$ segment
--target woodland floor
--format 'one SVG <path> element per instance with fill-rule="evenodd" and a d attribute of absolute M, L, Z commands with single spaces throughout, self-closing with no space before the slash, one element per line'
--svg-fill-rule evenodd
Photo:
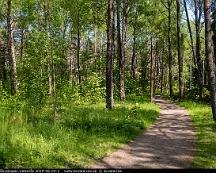
<path fill-rule="evenodd" d="M 154 102 L 160 106 L 160 116 L 152 126 L 146 131 L 142 135 L 138 136 L 135 140 L 113 153 L 105 157 L 101 160 L 94 164 L 89 166 L 88 168 L 191 168 L 191 164 L 195 153 L 195 141 L 196 143 L 195 129 L 192 125 L 192 122 L 186 110 L 174 104 L 167 103 L 166 101 L 158 97 L 154 99 Z"/>

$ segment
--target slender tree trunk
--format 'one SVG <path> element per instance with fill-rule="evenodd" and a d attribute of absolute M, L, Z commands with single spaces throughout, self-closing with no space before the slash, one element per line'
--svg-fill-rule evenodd
<path fill-rule="evenodd" d="M 193 60 L 194 59 L 190 58 L 190 63 L 189 76 L 189 90 L 192 90 L 192 73 L 193 75 L 192 71 L 193 67 L 192 69 L 193 65 Z"/>
<path fill-rule="evenodd" d="M 123 16 L 122 27 L 122 43 L 121 45 L 122 49 L 121 47 L 122 53 L 120 54 L 122 54 L 119 58 L 119 75 L 120 91 L 120 98 L 121 100 L 125 100 L 125 54 L 126 38 L 127 24 L 126 7 L 125 0 L 123 2 L 123 14 L 122 18 Z"/>
<path fill-rule="evenodd" d="M 12 27 L 11 10 L 11 0 L 7 0 L 7 35 L 8 43 L 7 41 L 8 51 L 8 56 L 10 69 L 10 73 L 11 91 L 11 95 L 17 94 L 16 93 L 18 88 L 17 84 L 16 63 L 15 53 L 13 39 Z"/>
<path fill-rule="evenodd" d="M 172 57 L 171 42 L 171 5 L 172 5 L 170 1 L 168 4 L 168 51 L 169 67 L 169 93 L 171 98 L 173 96 L 173 92 L 172 77 Z"/>
<path fill-rule="evenodd" d="M 2 82 L 2 87 L 5 88 L 6 88 L 6 82 L 7 78 L 6 73 L 7 75 L 6 71 L 5 56 L 5 46 L 3 41 L 1 39 L 0 42 L 0 79 Z"/>
<path fill-rule="evenodd" d="M 97 40 L 98 26 L 97 22 L 98 18 L 98 14 L 97 7 L 98 9 L 97 4 L 98 6 L 97 1 L 98 0 L 94 0 L 93 2 L 94 6 L 93 9 L 94 7 L 94 13 L 93 11 L 94 15 L 93 17 L 94 19 L 94 43 L 93 47 L 94 53 L 93 51 L 95 60 L 96 64 L 95 62 L 96 65 L 96 69 L 97 67 L 97 56 L 98 58 L 97 49 L 97 43 L 98 45 Z"/>
<path fill-rule="evenodd" d="M 118 35 L 116 23 L 117 21 L 117 2 L 114 0 L 113 1 L 113 33 L 112 31 L 113 37 L 113 42 L 112 47 L 113 45 L 112 49 L 113 53 L 112 51 L 113 57 L 113 70 L 114 68 L 113 75 L 113 83 L 114 83 L 118 84 L 119 82 L 119 81 L 115 79 L 118 79 L 119 75 L 119 74 L 117 70 L 114 70 L 118 68 L 119 61 L 118 56 Z M 116 86 L 118 85 L 114 85 L 114 87 Z"/>
<path fill-rule="evenodd" d="M 192 31 L 190 23 L 190 21 L 188 13 L 187 5 L 186 0 L 183 0 L 184 4 L 185 11 L 187 19 L 187 23 L 190 37 L 190 43 L 192 54 L 192 56 L 190 62 L 190 75 L 189 88 L 191 91 L 192 87 L 192 77 L 193 71 L 192 73 L 193 69 L 193 61 L 195 66 L 196 71 L 198 71 L 197 65 L 197 61 L 194 48 L 194 44 Z M 200 78 L 200 73 L 198 73 L 198 78 Z"/>
<path fill-rule="evenodd" d="M 52 65 L 51 58 L 49 55 L 48 64 L 48 70 L 49 76 L 48 74 L 49 88 L 49 96 L 53 96 L 53 87 L 52 82 L 53 84 L 52 71 Z"/>
<path fill-rule="evenodd" d="M 21 29 L 21 39 L 20 52 L 20 59 L 22 62 L 23 57 L 24 43 L 24 38 L 25 30 L 23 29 Z"/>
<path fill-rule="evenodd" d="M 145 92 L 146 92 L 147 78 L 147 64 L 148 54 L 146 53 L 145 52 L 142 59 L 141 57 L 141 79 L 142 91 Z M 140 56 L 142 56 L 142 53 L 140 53 Z"/>
<path fill-rule="evenodd" d="M 208 77 L 208 62 L 206 58 L 205 60 L 205 70 L 206 68 L 204 75 L 205 76 L 204 81 L 204 85 L 208 86 L 209 85 L 208 80 L 209 82 Z"/>
<path fill-rule="evenodd" d="M 196 52 L 197 66 L 198 74 L 199 90 L 199 97 L 202 98 L 203 92 L 202 74 L 202 63 L 200 53 L 201 48 L 200 41 L 200 19 L 201 21 L 200 16 L 202 14 L 198 14 L 198 12 L 201 13 L 201 11 L 198 11 L 198 7 L 197 0 L 194 0 L 195 8 L 195 20 L 196 36 Z"/>
<path fill-rule="evenodd" d="M 117 41 L 118 47 L 117 45 L 118 50 L 117 51 L 119 62 L 120 65 L 120 61 L 122 58 L 122 41 L 121 37 L 122 39 L 121 34 L 121 21 L 120 10 L 121 6 L 120 8 L 120 4 L 119 0 L 116 0 L 116 6 L 117 22 Z"/>
<path fill-rule="evenodd" d="M 161 83 L 160 90 L 162 96 L 163 90 L 163 84 L 164 72 L 163 67 L 164 69 L 163 65 L 164 67 L 163 63 L 164 64 L 163 60 L 164 62 L 163 58 L 164 59 L 163 55 L 164 57 L 164 53 L 162 53 L 161 58 L 161 65 L 160 63 L 161 71 L 161 77 L 160 81 L 161 79 L 160 85 Z"/>
<path fill-rule="evenodd" d="M 50 51 L 49 62 L 50 74 L 52 81 L 50 81 L 52 85 L 51 86 L 52 92 L 51 90 L 53 105 L 53 117 L 55 120 L 57 113 L 57 102 L 56 89 L 56 85 L 55 72 L 55 68 L 53 56 L 53 42 L 49 43 L 51 44 L 50 47 Z"/>
<path fill-rule="evenodd" d="M 113 108 L 113 73 L 112 67 L 113 57 L 112 47 L 113 41 L 113 0 L 108 0 L 108 4 L 107 13 L 108 16 L 107 21 L 107 49 L 106 66 L 106 108 L 111 109 Z"/>
<path fill-rule="evenodd" d="M 183 73 L 183 60 L 181 48 L 181 32 L 180 25 L 181 21 L 180 8 L 180 0 L 176 0 L 177 10 L 177 40 L 178 54 L 178 58 L 179 74 L 179 96 L 181 100 L 184 96 L 184 88 Z"/>
<path fill-rule="evenodd" d="M 150 69 L 150 99 L 152 103 L 153 99 L 153 86 L 154 88 L 153 84 L 154 86 L 153 76 L 154 70 L 153 72 L 154 68 L 153 70 L 154 62 L 154 60 L 153 57 L 154 59 L 153 54 L 153 48 L 152 37 L 151 39 L 151 46 L 150 50 L 151 48 L 150 52 L 151 50 L 150 54 L 151 58 L 150 56 L 151 60 Z"/>
<path fill-rule="evenodd" d="M 184 1 L 184 6 L 187 19 L 187 23 L 190 37 L 190 43 L 191 41 L 190 47 L 191 45 L 192 54 L 195 65 L 196 68 L 197 65 L 195 53 L 194 47 L 193 36 L 190 24 L 190 21 L 188 13 L 186 0 L 182 0 Z"/>
<path fill-rule="evenodd" d="M 52 56 L 51 58 L 50 54 L 48 54 L 48 79 L 49 91 L 49 95 L 50 97 L 53 96 L 53 83 L 52 70 L 53 66 L 52 65 Z M 43 5 L 44 19 L 44 28 L 48 36 L 49 29 L 50 29 L 48 21 L 49 21 L 48 18 L 49 15 L 48 12 L 49 7 L 47 6 L 49 5 L 47 0 L 45 0 Z"/>
<path fill-rule="evenodd" d="M 78 83 L 80 86 L 81 82 L 80 67 L 80 28 L 81 30 L 80 25 L 80 15 L 78 11 L 77 18 L 77 71 Z"/>
<path fill-rule="evenodd" d="M 70 86 L 72 86 L 73 80 L 73 59 L 72 54 L 69 58 L 69 65 L 68 63 L 69 67 L 69 82 Z"/>
<path fill-rule="evenodd" d="M 76 46 L 73 42 L 73 36 L 72 29 L 71 27 L 70 35 L 71 49 L 70 56 L 68 58 L 68 67 L 69 75 L 68 73 L 69 79 L 69 86 L 72 86 L 73 82 L 73 68 L 74 60 L 76 56 Z"/>
<path fill-rule="evenodd" d="M 154 47 L 156 47 L 155 51 L 155 55 L 153 52 L 154 59 L 153 57 L 153 98 L 156 94 L 157 86 L 157 73 L 158 75 L 157 71 L 158 72 L 157 66 L 158 56 L 158 52 L 157 45 Z"/>
<path fill-rule="evenodd" d="M 210 0 L 204 0 L 204 7 L 205 25 L 205 40 L 206 54 L 206 58 L 208 62 L 208 72 L 210 89 L 211 101 L 212 112 L 214 121 L 216 121 L 216 85 L 215 68 L 214 59 L 213 54 L 214 56 L 213 48 L 212 35 L 211 24 L 210 7 Z"/>
<path fill-rule="evenodd" d="M 136 77 L 135 73 L 136 67 L 135 68 L 136 64 L 136 28 L 137 27 L 133 26 L 134 31 L 133 32 L 133 50 L 132 57 L 131 66 L 132 78 L 134 81 Z"/>
<path fill-rule="evenodd" d="M 94 47 L 93 48 L 94 52 L 94 56 L 97 62 L 97 26 L 98 25 L 94 24 Z M 96 22 L 95 21 L 95 23 L 96 23 Z"/>
<path fill-rule="evenodd" d="M 103 49 L 103 33 L 101 33 L 102 35 L 101 34 L 100 47 L 100 52 L 99 61 L 98 72 L 100 78 L 102 74 L 101 62 L 101 58 L 102 59 L 104 54 Z"/>
<path fill-rule="evenodd" d="M 53 85 L 53 93 L 54 97 L 53 100 L 54 98 L 53 103 L 53 112 L 55 118 L 57 114 L 57 102 L 56 87 L 56 82 L 55 71 L 55 67 L 54 62 L 52 62 L 52 71 Z M 51 59 L 53 60 L 53 58 Z"/>

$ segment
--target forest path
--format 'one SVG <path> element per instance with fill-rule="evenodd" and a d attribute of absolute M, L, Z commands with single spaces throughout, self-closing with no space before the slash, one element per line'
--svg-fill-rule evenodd
<path fill-rule="evenodd" d="M 103 158 L 102 160 L 95 164 L 90 166 L 89 168 L 191 168 L 191 162 L 195 153 L 195 143 L 196 139 L 195 134 L 195 130 L 192 125 L 191 121 L 186 110 L 174 104 L 167 103 L 166 101 L 158 97 L 154 98 L 154 102 L 160 106 L 160 116 L 152 126 L 146 131 L 129 144 L 125 145 L 120 149 L 113 153 Z"/>

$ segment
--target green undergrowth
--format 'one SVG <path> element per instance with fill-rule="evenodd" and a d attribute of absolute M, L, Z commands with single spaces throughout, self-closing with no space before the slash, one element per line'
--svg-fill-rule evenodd
<path fill-rule="evenodd" d="M 216 124 L 213 120 L 211 110 L 211 108 L 209 104 L 201 102 L 195 102 L 191 100 L 186 100 L 179 103 L 181 106 L 187 109 L 191 117 L 196 129 L 197 139 L 196 151 L 196 155 L 193 161 L 193 165 L 192 166 L 196 168 L 216 168 Z"/>
<path fill-rule="evenodd" d="M 155 121 L 159 114 L 159 108 L 157 105 L 150 103 L 146 97 L 133 95 L 133 96 L 127 98 L 127 101 L 123 102 L 116 101 L 114 110 L 109 110 L 105 109 L 105 105 L 102 101 L 95 104 L 82 101 L 78 104 L 68 103 L 62 106 L 55 118 L 44 108 L 36 110 L 32 108 L 24 111 L 20 110 L 13 111 L 1 106 L 0 109 L 0 168 L 81 168 L 93 163 L 98 159 L 113 151 L 115 149 L 135 138 L 139 133 Z"/>

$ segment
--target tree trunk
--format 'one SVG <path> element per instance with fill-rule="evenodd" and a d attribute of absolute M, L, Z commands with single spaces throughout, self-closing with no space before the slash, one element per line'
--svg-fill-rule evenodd
<path fill-rule="evenodd" d="M 210 0 L 204 0 L 204 8 L 205 26 L 205 42 L 206 54 L 206 58 L 208 62 L 208 72 L 210 89 L 211 101 L 212 112 L 214 121 L 216 121 L 216 82 L 215 71 L 215 67 L 213 55 L 214 54 L 213 51 L 212 33 L 211 26 L 210 6 Z"/>
<path fill-rule="evenodd" d="M 148 61 L 147 63 L 148 59 L 148 54 L 146 53 L 145 52 L 143 56 L 141 52 L 139 53 L 141 57 L 142 56 L 144 57 L 142 58 L 141 59 L 141 81 L 142 91 L 145 92 L 146 92 L 146 88 L 148 87 L 146 87 L 148 79 L 147 78 L 147 71 Z"/>
<path fill-rule="evenodd" d="M 49 95 L 50 97 L 53 96 L 53 83 L 52 70 L 53 66 L 52 65 L 52 56 L 51 58 L 50 54 L 48 54 L 48 79 L 49 91 Z M 50 29 L 48 21 L 49 21 L 48 18 L 49 14 L 48 13 L 48 8 L 49 10 L 48 5 L 49 5 L 47 0 L 45 0 L 43 5 L 44 19 L 44 28 L 48 36 L 49 29 Z"/>
<path fill-rule="evenodd" d="M 24 38 L 25 30 L 23 29 L 21 29 L 21 39 L 20 52 L 20 59 L 22 62 L 23 57 L 24 43 Z"/>
<path fill-rule="evenodd" d="M 113 69 L 117 69 L 119 64 L 118 53 L 118 35 L 116 23 L 117 21 L 117 2 L 114 0 L 113 3 L 113 33 L 112 31 L 113 35 L 113 42 L 112 47 L 113 45 L 112 49 L 113 53 L 112 51 L 113 57 Z M 120 71 L 114 70 L 113 73 L 113 83 L 117 82 L 115 83 L 117 84 L 113 87 L 118 86 L 119 82 L 117 79 L 119 79 L 118 76 L 119 78 L 119 74 L 118 72 Z"/>
<path fill-rule="evenodd" d="M 153 84 L 154 86 L 153 76 L 154 70 L 153 72 L 154 61 L 153 57 L 154 59 L 153 54 L 153 48 L 152 37 L 151 39 L 151 46 L 150 50 L 151 48 L 150 52 L 151 50 L 150 57 L 151 55 L 150 59 L 151 57 L 150 71 L 150 99 L 152 103 L 153 99 L 153 86 L 154 88 Z"/>
<path fill-rule="evenodd" d="M 71 45 L 70 54 L 68 58 L 68 74 L 69 82 L 69 86 L 72 86 L 73 82 L 73 68 L 74 62 L 76 58 L 76 48 L 77 50 L 75 43 L 74 45 L 73 38 L 72 28 L 71 26 L 70 35 L 70 43 Z"/>
<path fill-rule="evenodd" d="M 94 52 L 94 56 L 96 63 L 97 61 L 97 26 L 95 21 L 94 28 L 94 47 L 93 48 Z"/>
<path fill-rule="evenodd" d="M 186 0 L 182 0 L 184 1 L 184 6 L 187 19 L 187 23 L 190 37 L 190 43 L 191 41 L 190 47 L 191 45 L 192 54 L 195 65 L 196 68 L 197 64 L 195 54 L 194 45 L 192 32 L 190 24 L 190 21 L 187 8 Z"/>
<path fill-rule="evenodd" d="M 168 5 L 168 52 L 169 68 L 169 93 L 171 98 L 173 95 L 172 80 L 172 57 L 171 42 L 171 6 L 172 4 L 171 3 L 173 2 L 169 2 Z"/>
<path fill-rule="evenodd" d="M 78 83 L 80 86 L 81 82 L 80 67 L 80 15 L 78 11 L 77 20 L 77 71 Z"/>
<path fill-rule="evenodd" d="M 56 118 L 57 112 L 57 100 L 56 87 L 56 83 L 55 70 L 55 66 L 53 60 L 54 62 L 53 57 L 53 51 L 52 53 L 53 49 L 53 46 L 51 46 L 51 50 L 52 64 L 52 72 L 53 86 L 53 100 L 54 98 L 53 103 L 53 112 L 54 118 Z"/>
<path fill-rule="evenodd" d="M 202 74 L 202 63 L 200 53 L 201 48 L 200 39 L 200 22 L 201 18 L 200 17 L 201 13 L 200 9 L 198 12 L 198 7 L 197 0 L 194 0 L 195 8 L 195 20 L 196 36 L 196 53 L 197 67 L 198 67 L 197 69 L 198 75 L 199 91 L 199 95 L 200 99 L 204 96 L 201 95 L 203 95 L 203 91 Z M 200 14 L 197 13 L 199 12 Z"/>
<path fill-rule="evenodd" d="M 193 65 L 193 60 L 194 59 L 190 58 L 190 62 L 189 73 L 189 89 L 191 92 L 192 86 L 192 73 L 193 75 L 192 71 L 193 67 L 192 69 Z"/>
<path fill-rule="evenodd" d="M 156 46 L 155 51 L 155 55 L 153 51 L 153 98 L 156 94 L 157 86 L 157 77 L 158 71 L 157 66 L 158 68 L 157 64 L 158 58 L 158 49 L 156 48 L 158 48 L 156 44 L 155 48 Z"/>
<path fill-rule="evenodd" d="M 126 7 L 125 0 L 123 2 L 123 13 L 122 30 L 122 41 L 121 48 L 122 46 L 121 51 L 122 49 L 121 54 L 121 56 L 119 58 L 119 74 L 120 90 L 120 100 L 125 100 L 125 54 L 126 38 L 127 24 Z"/>
<path fill-rule="evenodd" d="M 107 17 L 108 15 L 107 22 L 107 49 L 106 66 L 106 108 L 111 109 L 113 108 L 113 73 L 112 69 L 113 55 L 112 49 L 113 39 L 113 0 L 108 0 Z"/>
<path fill-rule="evenodd" d="M 102 76 L 102 72 L 101 61 L 103 57 L 104 54 L 103 49 L 103 33 L 101 33 L 100 47 L 100 51 L 99 60 L 98 73 L 100 78 Z"/>
<path fill-rule="evenodd" d="M 161 61 L 160 65 L 161 71 L 161 76 L 160 81 L 161 79 L 160 84 L 160 90 L 162 96 L 163 90 L 163 84 L 164 72 L 163 68 L 165 67 L 163 67 L 164 61 L 163 63 L 164 56 L 163 58 L 164 54 L 162 51 L 161 59 L 160 63 Z"/>
<path fill-rule="evenodd" d="M 5 62 L 5 46 L 3 41 L 1 39 L 0 41 L 0 79 L 2 82 L 2 87 L 5 88 L 6 86 L 6 80 L 7 80 Z"/>
<path fill-rule="evenodd" d="M 131 66 L 132 78 L 134 81 L 136 77 L 135 74 L 136 66 L 135 68 L 136 64 L 136 28 L 137 27 L 133 26 L 134 31 L 133 32 L 133 50 L 132 57 Z"/>
<path fill-rule="evenodd" d="M 48 74 L 49 88 L 49 96 L 53 96 L 53 86 L 52 85 L 53 81 L 52 74 L 52 69 L 51 58 L 48 54 L 49 57 L 48 62 Z"/>
<path fill-rule="evenodd" d="M 10 69 L 10 73 L 11 91 L 11 95 L 17 94 L 16 93 L 18 88 L 17 85 L 16 62 L 14 46 L 13 39 L 12 27 L 11 10 L 11 0 L 7 0 L 7 35 L 8 43 L 7 41 L 8 51 L 8 56 Z"/>
<path fill-rule="evenodd" d="M 181 21 L 180 8 L 180 0 L 176 0 L 177 10 L 177 37 L 178 58 L 179 74 L 179 96 L 181 100 L 184 96 L 184 88 L 183 73 L 183 60 L 181 48 L 181 32 L 180 25 Z"/>

